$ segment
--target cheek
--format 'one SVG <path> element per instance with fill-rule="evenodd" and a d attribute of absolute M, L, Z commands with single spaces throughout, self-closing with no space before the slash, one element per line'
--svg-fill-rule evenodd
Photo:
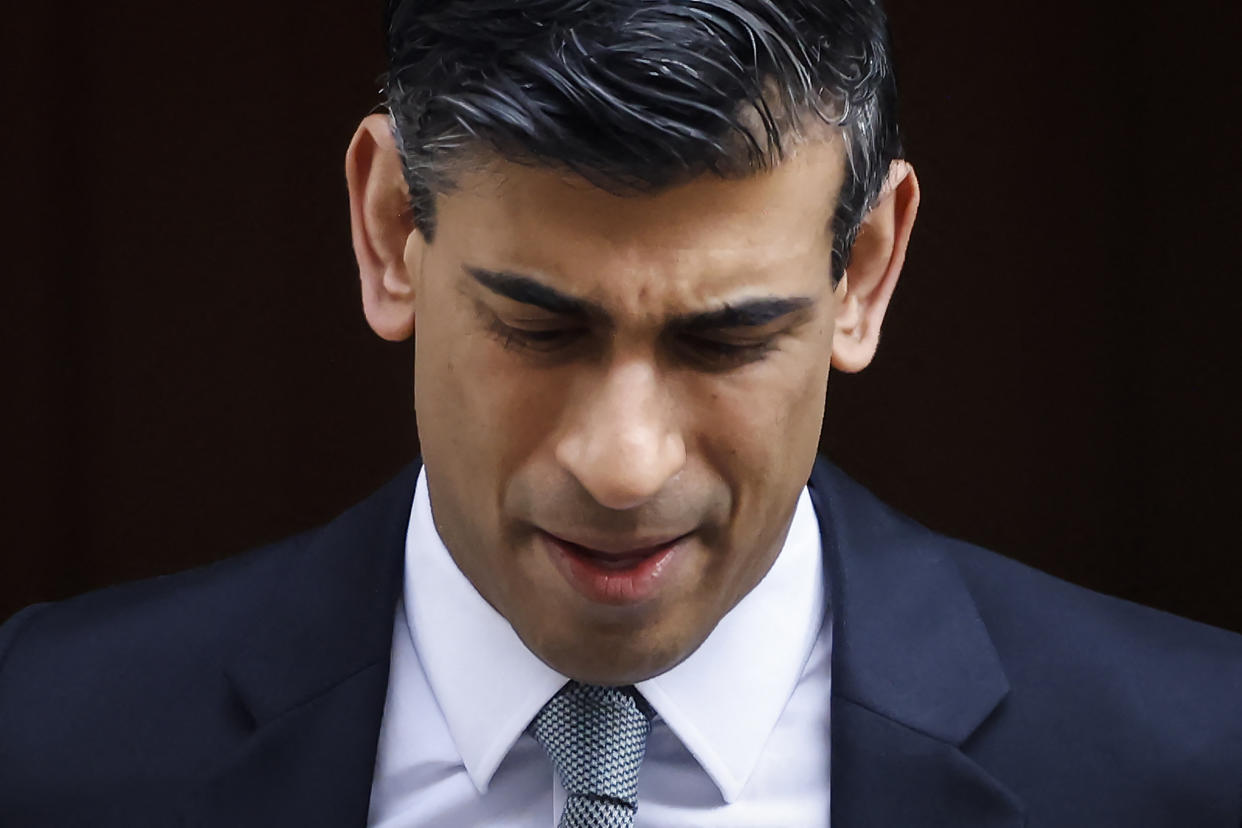
<path fill-rule="evenodd" d="M 811 358 L 810 348 L 778 354 L 768 362 L 756 364 L 741 372 L 724 377 L 704 377 L 689 390 L 694 422 L 704 441 L 704 450 L 729 462 L 749 467 L 752 475 L 780 474 L 782 469 L 770 467 L 788 454 L 805 454 L 808 445 L 817 445 L 824 409 L 828 362 L 826 358 Z"/>
<path fill-rule="evenodd" d="M 752 577 L 766 571 L 792 507 L 813 465 L 822 423 L 827 379 L 827 358 L 813 359 L 809 347 L 800 360 L 792 353 L 784 354 L 784 365 L 776 362 L 762 370 L 743 372 L 703 393 L 704 406 L 694 414 L 701 426 L 699 450 L 715 475 L 723 480 L 730 491 L 731 507 L 726 541 L 734 552 L 729 567 L 733 574 L 720 573 L 721 577 L 742 579 L 724 588 L 749 585 Z"/>
<path fill-rule="evenodd" d="M 484 474 L 496 465 L 492 458 L 498 422 L 503 421 L 503 414 L 493 401 L 499 390 L 494 376 L 489 375 L 479 357 L 487 345 L 466 326 L 471 322 L 448 302 L 441 301 L 434 313 L 421 313 L 417 320 L 414 376 L 416 413 L 420 443 L 429 460 L 434 457 L 438 467 L 472 469 L 474 475 Z"/>
<path fill-rule="evenodd" d="M 477 471 L 489 468 L 503 477 L 516 468 L 546 439 L 557 420 L 564 382 L 558 382 L 553 372 L 536 370 L 527 365 L 519 352 L 506 350 L 467 313 L 444 323 L 455 327 L 445 331 L 438 348 L 416 363 L 416 381 L 420 395 L 435 412 L 434 419 L 454 448 L 455 463 L 469 465 Z"/>

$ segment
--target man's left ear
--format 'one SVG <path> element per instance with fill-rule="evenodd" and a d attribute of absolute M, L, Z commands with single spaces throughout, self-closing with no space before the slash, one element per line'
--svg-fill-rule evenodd
<path fill-rule="evenodd" d="M 892 161 L 887 179 L 877 200 L 862 222 L 844 275 L 836 289 L 837 305 L 831 365 L 838 370 L 850 373 L 860 371 L 872 361 L 877 350 L 881 326 L 903 265 L 920 198 L 919 185 L 912 166 L 902 159 Z"/>

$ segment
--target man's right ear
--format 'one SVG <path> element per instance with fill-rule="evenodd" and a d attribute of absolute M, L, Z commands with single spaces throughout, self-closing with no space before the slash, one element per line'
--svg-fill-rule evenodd
<path fill-rule="evenodd" d="M 414 303 L 425 243 L 421 232 L 415 229 L 409 209 L 409 194 L 388 116 L 372 113 L 361 122 L 346 153 L 346 174 L 349 196 L 353 247 L 358 262 L 364 311 L 368 323 L 379 336 L 389 341 L 401 341 L 411 337 L 414 327 Z"/>

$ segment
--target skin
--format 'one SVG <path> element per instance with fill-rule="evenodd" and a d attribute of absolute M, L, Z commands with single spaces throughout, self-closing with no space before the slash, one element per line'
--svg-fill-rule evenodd
<path fill-rule="evenodd" d="M 567 173 L 492 158 L 462 176 L 458 190 L 438 198 L 436 240 L 430 245 L 409 221 L 406 192 L 386 118 L 370 115 L 359 127 L 345 159 L 366 319 L 380 336 L 395 341 L 415 336 L 415 413 L 436 527 L 458 567 L 536 655 L 565 676 L 595 684 L 629 684 L 660 674 L 692 654 L 726 613 L 766 574 L 783 544 L 797 499 L 815 460 L 830 369 L 860 371 L 875 354 L 881 323 L 902 264 L 920 196 L 910 165 L 895 161 L 883 194 L 863 224 L 845 279 L 834 289 L 830 281 L 831 218 L 844 173 L 842 142 L 828 134 L 806 141 L 771 172 L 729 182 L 707 175 L 657 194 L 617 197 Z M 555 565 L 540 531 L 576 540 L 618 541 L 692 533 L 664 570 L 661 587 L 649 600 L 623 605 L 595 602 L 576 591 Z M 808 307 L 758 327 L 687 332 L 670 325 L 670 318 L 764 297 L 809 299 Z M 499 295 L 471 276 L 467 267 L 512 272 L 599 307 L 598 318 L 559 314 Z M 752 349 L 721 354 L 720 344 Z"/>

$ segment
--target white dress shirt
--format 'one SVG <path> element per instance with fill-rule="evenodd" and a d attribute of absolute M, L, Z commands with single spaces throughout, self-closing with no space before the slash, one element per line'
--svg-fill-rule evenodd
<path fill-rule="evenodd" d="M 803 488 L 783 550 L 763 580 L 726 615 L 698 649 L 672 670 L 635 685 L 657 712 L 639 774 L 636 828 L 743 826 L 828 826 L 829 809 L 829 736 L 831 628 L 825 603 L 819 527 L 807 489 Z M 507 621 L 486 602 L 457 567 L 434 528 L 424 468 L 418 477 L 407 534 L 404 591 L 396 612 L 389 681 L 379 740 L 368 824 L 377 828 L 412 828 L 416 826 L 556 826 L 567 797 L 549 759 L 525 728 L 566 680 L 527 649 Z"/>

